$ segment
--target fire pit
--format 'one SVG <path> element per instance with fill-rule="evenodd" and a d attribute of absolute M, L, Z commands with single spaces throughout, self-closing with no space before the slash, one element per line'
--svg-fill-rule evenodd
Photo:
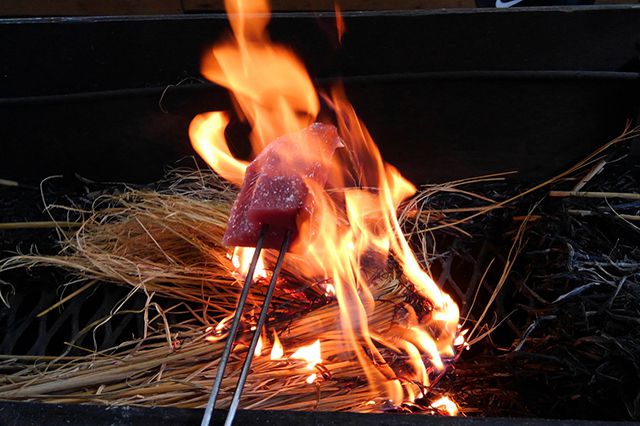
<path fill-rule="evenodd" d="M 212 48 L 202 46 L 212 34 L 171 43 L 179 54 L 159 73 L 108 76 L 98 87 L 94 78 L 83 81 L 69 94 L 70 78 L 56 73 L 54 87 L 35 84 L 2 101 L 9 132 L 44 147 L 28 171 L 7 161 L 5 247 L 31 250 L 0 262 L 9 327 L 3 341 L 5 379 L 0 385 L 0 398 L 32 401 L 202 408 L 217 370 L 243 278 L 255 276 L 246 311 L 238 311 L 241 334 L 233 346 L 228 375 L 237 376 L 244 357 L 254 361 L 240 405 L 255 409 L 627 419 L 638 417 L 637 335 L 624 326 L 637 322 L 638 228 L 637 132 L 631 120 L 637 115 L 638 59 L 632 48 L 640 15 L 620 8 L 544 9 L 525 12 L 487 13 L 297 14 L 275 15 L 271 27 L 274 45 L 264 31 L 269 20 L 263 10 L 239 10 L 231 18 L 234 38 Z M 492 29 L 554 22 L 579 30 L 595 19 L 617 25 L 596 44 L 618 46 L 605 57 L 548 64 L 550 51 L 499 49 L 499 59 L 512 62 L 499 68 L 482 54 L 472 61 L 452 59 L 442 72 L 431 59 L 401 56 L 395 44 L 370 36 L 376 27 L 412 41 L 426 24 L 461 27 L 467 18 L 491 40 Z M 200 28 L 222 33 L 227 22 L 216 16 L 191 19 L 5 21 L 3 28 L 27 41 L 43 30 L 64 39 L 86 25 L 89 66 L 103 67 L 104 52 L 116 52 L 113 41 L 141 43 L 132 53 L 146 52 L 143 39 L 125 37 L 128 31 L 172 25 L 174 35 Z M 261 242 L 236 231 L 259 216 L 255 235 L 263 225 L 293 227 L 293 244 L 278 278 L 275 252 L 265 252 L 254 273 L 246 271 L 254 251 L 243 246 Z M 99 184 L 92 179 L 143 180 L 159 177 L 150 164 L 168 164 L 183 152 L 187 124 L 195 116 L 188 131 L 196 151 L 217 174 L 207 171 L 200 159 L 190 160 L 154 185 Z M 248 161 L 274 139 L 271 151 L 256 160 L 257 177 L 243 183 L 262 188 L 236 202 L 225 239 L 221 238 Z M 277 288 L 264 331 L 256 318 L 270 277 Z M 62 295 L 29 293 L 19 281 L 34 280 L 50 290 L 69 280 Z M 33 180 L 52 170 L 75 170 L 87 176 L 45 181 L 34 188 Z M 196 76 L 193 56 L 172 68 L 189 49 L 205 50 L 202 73 L 213 85 Z M 325 154 L 303 147 L 312 134 L 333 145 Z M 30 68 L 13 64 L 6 73 L 10 81 L 27 81 Z M 294 45 L 318 80 L 311 82 L 303 63 L 279 41 Z M 359 104 L 375 138 L 380 137 L 382 156 L 356 112 Z M 235 389 L 232 379 L 224 381 L 220 402 L 228 404 Z M 454 181 L 415 188 L 401 173 L 418 182 L 458 178 Z M 299 212 L 284 225 L 284 207 L 294 201 Z M 285 191 L 276 216 L 266 207 Z M 46 137 L 54 139 L 70 135 L 69 143 L 45 145 Z M 33 206 L 36 199 L 46 205 L 44 220 Z M 371 63 L 371 45 L 385 61 Z M 267 233 L 265 247 L 276 248 L 276 238 Z M 427 119 L 427 133 L 410 127 Z M 185 76 L 167 86 L 167 75 L 175 79 L 178 68 Z M 334 78 L 344 73 L 346 93 Z M 8 154 L 18 156 L 20 145 L 12 143 Z M 337 125 L 317 125 L 298 131 L 316 120 Z M 100 47 L 104 34 L 119 34 Z M 27 130 L 28 116 L 40 125 Z M 40 275 L 24 277 L 36 265 Z M 24 245 L 31 240 L 44 254 Z M 231 104 L 221 86 L 232 91 Z M 256 342 L 247 341 L 257 327 Z M 516 179 L 508 169 L 522 170 Z"/>

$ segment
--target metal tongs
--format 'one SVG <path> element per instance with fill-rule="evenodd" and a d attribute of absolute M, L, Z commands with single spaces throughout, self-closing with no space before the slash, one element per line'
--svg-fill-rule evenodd
<path fill-rule="evenodd" d="M 258 239 L 255 250 L 242 290 L 221 358 L 219 362 L 214 383 L 211 392 L 202 421 L 200 426 L 210 426 L 217 398 L 222 382 L 229 357 L 236 339 L 245 304 L 249 293 L 258 260 L 262 249 L 265 236 L 267 232 L 267 225 L 262 230 Z M 255 350 L 261 334 L 262 329 L 266 320 L 268 310 L 285 255 L 288 250 L 291 238 L 291 232 L 289 229 L 284 237 L 271 278 L 254 333 L 243 364 L 224 425 L 229 426 L 233 423 L 245 382 L 247 378 Z"/>

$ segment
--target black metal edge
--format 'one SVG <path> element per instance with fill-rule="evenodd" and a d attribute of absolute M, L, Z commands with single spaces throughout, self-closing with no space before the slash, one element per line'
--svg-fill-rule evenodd
<path fill-rule="evenodd" d="M 575 13 L 608 10 L 631 10 L 640 8 L 640 5 L 628 4 L 615 4 L 613 5 L 576 6 L 548 6 L 505 8 L 468 8 L 409 10 L 379 10 L 345 11 L 340 13 L 344 18 L 393 17 L 411 17 L 437 15 L 496 14 L 513 14 L 537 12 L 546 13 Z M 66 24 L 127 21 L 131 22 L 140 21 L 208 20 L 213 19 L 227 20 L 227 13 L 200 13 L 196 14 L 141 15 L 91 16 L 65 16 L 14 18 L 0 18 L 0 25 L 7 24 L 49 24 L 53 23 Z M 275 19 L 292 18 L 313 18 L 317 17 L 326 18 L 335 17 L 335 12 L 331 11 L 303 12 L 294 11 L 290 12 L 273 12 L 270 16 Z"/>
<path fill-rule="evenodd" d="M 177 426 L 198 425 L 202 416 L 202 409 L 185 409 L 161 407 L 148 408 L 125 406 L 71 405 L 0 401 L 0 423 L 4 426 L 75 426 L 79 425 L 108 426 L 146 425 L 157 426 Z M 292 426 L 296 425 L 315 426 L 351 425 L 356 426 L 364 425 L 413 426 L 424 425 L 461 426 L 488 425 L 505 426 L 517 423 L 526 426 L 575 426 L 579 425 L 596 426 L 614 425 L 619 426 L 635 424 L 631 422 L 593 421 L 511 418 L 453 417 L 441 417 L 393 413 L 383 414 L 368 414 L 337 412 L 240 410 L 236 417 L 236 425 L 283 425 Z M 226 415 L 225 411 L 219 410 L 215 412 L 213 424 L 220 424 Z"/>
<path fill-rule="evenodd" d="M 270 25 L 270 33 L 274 41 L 286 45 L 300 56 L 311 75 L 321 78 L 372 76 L 377 79 L 410 78 L 467 78 L 469 74 L 448 74 L 452 72 L 533 71 L 638 72 L 637 25 L 640 19 L 640 7 L 578 9 L 556 8 L 525 8 L 506 14 L 472 9 L 463 13 L 423 11 L 359 12 L 345 17 L 347 32 L 342 44 L 338 43 L 332 14 L 295 13 L 275 15 Z M 4 97 L 42 96 L 108 90 L 132 89 L 175 84 L 185 78 L 199 76 L 202 56 L 216 40 L 220 40 L 228 34 L 229 28 L 225 13 L 205 15 L 167 15 L 154 17 L 38 18 L 0 22 L 4 43 L 0 43 L 0 51 L 6 59 L 0 67 L 0 84 Z M 472 79 L 506 77 L 477 73 Z"/>
<path fill-rule="evenodd" d="M 559 70 L 555 71 L 467 71 L 433 72 L 394 74 L 385 74 L 313 79 L 317 85 L 330 84 L 339 81 L 349 84 L 368 83 L 402 82 L 426 80 L 578 80 L 595 80 L 640 81 L 640 73 L 634 72 L 600 71 L 584 71 Z M 181 85 L 169 85 L 146 87 L 72 93 L 65 94 L 0 98 L 0 106 L 59 103 L 91 101 L 102 99 L 142 96 L 157 96 L 171 92 L 196 92 L 219 91 L 226 93 L 226 89 L 211 83 L 201 82 L 196 84 Z"/>

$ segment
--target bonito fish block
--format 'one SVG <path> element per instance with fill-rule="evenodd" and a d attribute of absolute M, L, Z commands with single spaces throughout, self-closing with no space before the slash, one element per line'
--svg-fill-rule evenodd
<path fill-rule="evenodd" d="M 316 123 L 296 133 L 280 137 L 268 145 L 247 168 L 242 188 L 232 208 L 223 241 L 227 246 L 255 246 L 263 226 L 268 225 L 268 230 L 264 243 L 264 248 L 279 248 L 287 230 L 293 231 L 294 237 L 297 233 L 297 222 L 301 213 L 308 214 L 311 207 L 306 180 L 310 179 L 324 186 L 329 176 L 331 159 L 335 150 L 342 145 L 334 126 L 320 123 Z"/>

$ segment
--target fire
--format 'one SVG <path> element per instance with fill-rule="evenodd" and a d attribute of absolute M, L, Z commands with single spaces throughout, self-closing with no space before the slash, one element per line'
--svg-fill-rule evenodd
<path fill-rule="evenodd" d="M 467 342 L 465 337 L 469 330 L 465 329 L 465 330 L 461 331 L 455 339 L 453 345 L 456 347 L 460 347 L 469 348 L 470 345 Z"/>
<path fill-rule="evenodd" d="M 337 1 L 334 5 L 336 17 L 336 26 L 338 37 L 338 41 L 341 42 L 346 29 L 343 17 L 342 16 L 341 9 Z"/>
<path fill-rule="evenodd" d="M 203 59 L 202 73 L 208 79 L 230 90 L 241 114 L 252 126 L 251 141 L 255 154 L 277 137 L 295 131 L 312 123 L 320 109 L 319 99 L 304 65 L 290 49 L 271 43 L 266 31 L 270 9 L 267 0 L 225 0 L 225 6 L 234 35 L 208 52 Z"/>
<path fill-rule="evenodd" d="M 336 292 L 334 285 L 329 283 L 325 285 L 325 296 L 330 297 L 331 297 L 335 296 Z"/>
<path fill-rule="evenodd" d="M 449 295 L 443 292 L 421 265 L 411 249 L 397 218 L 396 211 L 400 204 L 415 193 L 416 188 L 392 166 L 384 162 L 371 136 L 356 114 L 340 85 L 322 97 L 329 113 L 322 116 L 332 116 L 344 145 L 343 154 L 332 159 L 330 176 L 325 189 L 312 180 L 306 180 L 314 208 L 312 214 L 298 224 L 299 235 L 291 250 L 296 255 L 287 257 L 288 266 L 312 282 L 325 282 L 326 295 L 334 295 L 340 307 L 340 344 L 340 352 L 360 366 L 373 392 L 397 404 L 414 399 L 430 382 L 429 375 L 442 370 L 461 342 L 458 335 L 459 308 Z M 266 31 L 269 9 L 266 0 L 225 0 L 233 35 L 211 49 L 204 56 L 202 72 L 205 77 L 231 91 L 238 116 L 249 123 L 252 129 L 250 137 L 254 156 L 278 136 L 293 133 L 315 121 L 320 111 L 320 99 L 302 62 L 286 47 L 272 43 Z M 381 335 L 369 329 L 368 317 L 377 309 L 376 290 L 367 279 L 367 270 L 385 267 L 388 256 L 393 256 L 417 294 L 427 300 L 433 309 L 424 321 L 396 325 Z M 229 119 L 222 112 L 196 115 L 190 129 L 192 144 L 214 170 L 232 183 L 240 185 L 246 164 L 231 155 L 224 137 L 224 129 Z M 301 347 L 289 358 L 306 360 L 308 370 L 322 362 L 320 339 L 311 345 Z M 382 355 L 381 346 L 404 356 L 412 370 L 412 378 L 403 373 L 403 380 Z M 254 249 L 235 249 L 233 258 L 238 272 L 245 273 Z M 270 359 L 279 359 L 285 353 L 275 335 Z M 312 384 L 318 377 L 308 377 Z M 297 158 L 286 158 L 293 163 Z M 263 263 L 257 269 L 264 271 Z"/>
<path fill-rule="evenodd" d="M 260 336 L 258 341 L 254 352 L 254 356 L 257 357 L 261 356 L 262 352 L 263 344 L 262 336 Z"/>
<path fill-rule="evenodd" d="M 247 275 L 251 261 L 255 252 L 255 248 L 249 247 L 235 247 L 231 259 L 237 275 L 243 278 Z M 258 259 L 255 270 L 254 277 L 258 277 L 267 278 L 267 273 L 264 264 L 262 253 Z"/>
<path fill-rule="evenodd" d="M 306 368 L 310 370 L 314 369 L 315 365 L 322 363 L 321 348 L 320 340 L 318 338 L 313 344 L 306 346 L 302 346 L 292 354 L 289 358 L 294 359 L 298 359 L 303 360 L 307 362 Z"/>
<path fill-rule="evenodd" d="M 457 404 L 448 397 L 445 396 L 431 403 L 432 407 L 440 410 L 446 412 L 450 416 L 456 416 L 459 411 Z"/>
<path fill-rule="evenodd" d="M 229 120 L 227 115 L 222 112 L 211 112 L 197 115 L 192 121 L 189 127 L 189 136 L 194 150 L 213 168 L 228 181 L 241 186 L 244 176 L 246 167 L 248 163 L 234 158 L 229 151 L 225 137 L 224 132 Z"/>
<path fill-rule="evenodd" d="M 273 343 L 270 355 L 270 359 L 273 360 L 279 360 L 283 358 L 284 354 L 284 349 L 275 330 L 273 332 L 274 339 L 273 337 Z"/>
<path fill-rule="evenodd" d="M 234 312 L 229 315 L 225 317 L 216 325 L 214 330 L 216 334 L 221 334 L 223 331 L 227 323 L 229 323 L 233 318 L 235 314 L 235 312 Z"/>

